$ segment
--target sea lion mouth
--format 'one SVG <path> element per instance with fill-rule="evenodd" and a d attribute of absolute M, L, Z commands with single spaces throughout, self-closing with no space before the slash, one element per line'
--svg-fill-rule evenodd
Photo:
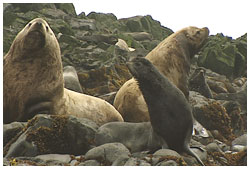
<path fill-rule="evenodd" d="M 33 50 L 41 48 L 44 46 L 45 46 L 45 37 L 44 33 L 40 32 L 42 31 L 36 30 L 32 30 L 34 31 L 30 31 L 27 35 L 25 39 L 25 48 L 28 49 Z"/>

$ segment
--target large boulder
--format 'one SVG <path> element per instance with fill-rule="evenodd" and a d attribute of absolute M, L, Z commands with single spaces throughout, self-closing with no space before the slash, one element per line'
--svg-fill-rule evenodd
<path fill-rule="evenodd" d="M 230 37 L 225 36 L 222 34 L 216 34 L 218 35 L 208 37 L 208 41 L 204 46 L 200 55 L 198 59 L 198 62 L 199 66 L 202 66 L 210 69 L 220 74 L 226 75 L 229 78 L 235 78 L 241 76 L 246 76 L 247 54 L 246 55 L 247 47 L 247 36 L 246 34 L 239 38 L 234 40 Z"/>

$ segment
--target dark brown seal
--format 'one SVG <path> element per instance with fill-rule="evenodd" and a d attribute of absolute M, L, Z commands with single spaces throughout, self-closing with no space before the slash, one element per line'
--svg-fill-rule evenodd
<path fill-rule="evenodd" d="M 188 84 L 188 80 L 190 68 L 190 60 L 199 50 L 203 45 L 208 36 L 209 32 L 208 28 L 188 27 L 174 33 L 168 37 L 159 44 L 145 57 L 152 62 L 155 67 L 185 94 L 187 99 L 189 94 Z M 121 87 L 116 96 L 114 102 L 114 107 L 120 112 L 123 117 L 125 121 L 136 122 L 149 121 L 149 116 L 146 104 L 140 91 L 134 79 L 130 79 Z"/>
<path fill-rule="evenodd" d="M 191 107 L 188 102 L 183 93 L 171 82 L 162 74 L 161 74 L 151 62 L 144 58 L 135 58 L 128 62 L 128 67 L 131 73 L 136 80 L 146 102 L 149 111 L 150 119 L 151 124 L 154 132 L 163 139 L 170 149 L 172 149 L 178 152 L 185 152 L 191 155 L 197 159 L 200 164 L 204 165 L 198 156 L 190 149 L 189 144 L 191 139 L 193 128 L 193 117 Z"/>
<path fill-rule="evenodd" d="M 53 32 L 45 20 L 37 18 L 28 23 L 18 34 L 12 44 L 8 53 L 4 56 L 3 65 L 3 109 L 4 123 L 8 123 L 14 121 L 23 121 L 34 115 L 33 113 L 42 111 L 51 112 L 58 103 L 59 99 L 63 96 L 63 76 L 60 49 L 59 45 Z"/>

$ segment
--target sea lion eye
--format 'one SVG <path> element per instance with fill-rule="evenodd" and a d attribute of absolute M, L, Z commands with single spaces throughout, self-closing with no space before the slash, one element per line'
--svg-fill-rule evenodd
<path fill-rule="evenodd" d="M 46 31 L 49 31 L 49 27 L 47 25 L 46 27 Z"/>
<path fill-rule="evenodd" d="M 135 65 L 136 67 L 140 67 L 142 64 L 140 62 L 136 62 Z"/>
<path fill-rule="evenodd" d="M 28 25 L 29 28 L 32 24 L 31 21 Z"/>

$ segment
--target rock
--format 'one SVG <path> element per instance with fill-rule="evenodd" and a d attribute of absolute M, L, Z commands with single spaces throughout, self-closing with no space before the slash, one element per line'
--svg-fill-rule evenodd
<path fill-rule="evenodd" d="M 130 33 L 126 33 L 126 35 L 130 35 L 131 36 L 137 41 L 141 41 L 150 40 L 148 41 L 152 40 L 152 35 L 146 32 L 134 32 Z"/>
<path fill-rule="evenodd" d="M 73 159 L 70 163 L 70 166 L 75 166 L 79 164 L 80 162 L 74 159 L 74 161 Z"/>
<path fill-rule="evenodd" d="M 58 154 L 43 154 L 45 155 L 41 155 L 34 157 L 40 159 L 44 161 L 58 161 L 62 163 L 70 163 L 71 159 L 72 160 L 70 156 L 71 155 L 68 155 L 64 154 L 66 155 Z"/>
<path fill-rule="evenodd" d="M 138 159 L 133 157 L 129 158 L 128 161 L 123 165 L 126 166 L 152 166 L 150 164 L 143 160 Z"/>
<path fill-rule="evenodd" d="M 235 146 L 232 146 L 231 150 L 234 152 L 239 152 L 247 150 L 247 146 L 237 145 L 233 145 Z"/>
<path fill-rule="evenodd" d="M 180 158 L 181 157 L 180 154 L 179 155 L 176 151 L 168 149 L 161 149 L 157 151 L 153 154 L 154 157 L 161 156 L 174 156 Z"/>
<path fill-rule="evenodd" d="M 244 114 L 241 108 L 242 106 L 236 101 L 225 101 L 222 105 L 224 106 L 227 111 L 229 116 L 230 116 L 231 120 L 231 124 L 233 131 L 234 134 L 238 136 L 243 134 L 246 129 L 247 125 L 246 124 L 246 120 L 244 120 Z"/>
<path fill-rule="evenodd" d="M 112 166 L 124 166 L 125 164 L 129 159 L 129 157 L 127 156 L 121 156 L 117 158 L 112 164 Z"/>
<path fill-rule="evenodd" d="M 128 157 L 130 154 L 129 150 L 122 144 L 120 143 L 108 143 L 94 148 L 88 151 L 85 155 L 85 159 L 88 160 L 97 160 L 100 162 L 105 164 L 106 165 L 111 165 L 117 158 L 122 157 Z"/>
<path fill-rule="evenodd" d="M 232 141 L 232 145 L 235 146 L 233 145 L 238 145 L 247 146 L 247 134 L 244 134 L 240 136 L 239 137 Z"/>
<path fill-rule="evenodd" d="M 125 23 L 127 28 L 132 32 L 147 32 L 151 34 L 152 34 L 153 38 L 156 39 L 162 40 L 164 39 L 168 36 L 173 33 L 172 30 L 169 29 L 164 27 L 161 27 L 160 22 L 153 20 L 153 18 L 149 15 L 145 16 L 135 16 L 130 18 L 120 19 L 121 22 Z"/>
<path fill-rule="evenodd" d="M 58 154 L 56 153 L 65 154 L 72 154 L 76 155 L 85 153 L 86 152 L 93 147 L 93 143 L 96 130 L 97 127 L 95 123 L 87 119 L 72 117 L 74 116 L 52 115 L 46 115 L 44 114 L 35 116 L 28 124 L 29 127 L 18 137 L 18 139 L 8 146 L 4 146 L 4 152 L 6 152 L 6 157 L 13 157 L 24 156 L 31 157 L 36 156 L 40 154 Z"/>
<path fill-rule="evenodd" d="M 234 40 L 230 37 L 227 37 L 222 34 L 216 34 L 218 35 L 208 37 L 208 42 L 207 42 L 201 52 L 201 54 L 199 57 L 198 65 L 201 66 L 208 68 L 220 74 L 224 74 L 225 75 L 229 78 L 235 78 L 240 76 L 245 75 L 246 69 L 246 35 L 243 39 L 242 37 L 243 40 L 238 39 Z"/>
<path fill-rule="evenodd" d="M 241 88 L 243 88 L 242 90 L 236 93 L 224 93 L 218 94 L 218 95 L 214 97 L 214 99 L 219 100 L 235 101 L 239 102 L 242 107 L 243 111 L 244 110 L 248 109 L 246 108 L 247 102 L 247 83 L 245 83 L 245 85 Z"/>
<path fill-rule="evenodd" d="M 119 47 L 121 49 L 129 52 L 130 50 L 126 42 L 122 39 L 118 39 L 118 41 L 115 45 Z"/>
<path fill-rule="evenodd" d="M 24 128 L 26 124 L 26 122 L 13 122 L 9 124 L 4 124 L 3 127 L 3 146 L 4 146 L 13 138 L 23 129 L 24 129 Z"/>
<path fill-rule="evenodd" d="M 219 146 L 215 143 L 211 143 L 206 146 L 206 150 L 209 152 L 222 152 L 222 151 Z"/>
<path fill-rule="evenodd" d="M 74 67 L 72 66 L 65 66 L 63 69 L 64 86 L 65 88 L 81 93 L 83 93 L 83 91 L 80 83 L 78 77 L 77 73 Z"/>
<path fill-rule="evenodd" d="M 176 162 L 173 160 L 169 160 L 167 161 L 163 161 L 157 164 L 157 166 L 178 166 Z"/>
<path fill-rule="evenodd" d="M 192 105 L 193 109 L 193 114 L 196 120 L 203 126 L 207 129 L 209 130 L 213 130 L 218 129 L 223 136 L 227 138 L 233 137 L 232 136 L 231 119 L 226 110 L 219 102 L 212 99 L 211 100 L 204 97 L 203 97 L 195 92 L 190 91 L 190 104 Z"/>
<path fill-rule="evenodd" d="M 96 145 L 101 145 L 106 143 L 119 142 L 126 146 L 132 153 L 135 152 L 143 151 L 148 150 L 155 150 L 161 147 L 160 143 L 154 135 L 153 135 L 150 122 L 139 123 L 121 122 L 111 122 L 106 124 L 105 124 L 99 128 L 97 132 L 95 137 L 95 141 Z"/>
<path fill-rule="evenodd" d="M 101 164 L 96 160 L 87 160 L 84 162 L 82 162 L 78 165 L 81 166 L 100 166 Z"/>

